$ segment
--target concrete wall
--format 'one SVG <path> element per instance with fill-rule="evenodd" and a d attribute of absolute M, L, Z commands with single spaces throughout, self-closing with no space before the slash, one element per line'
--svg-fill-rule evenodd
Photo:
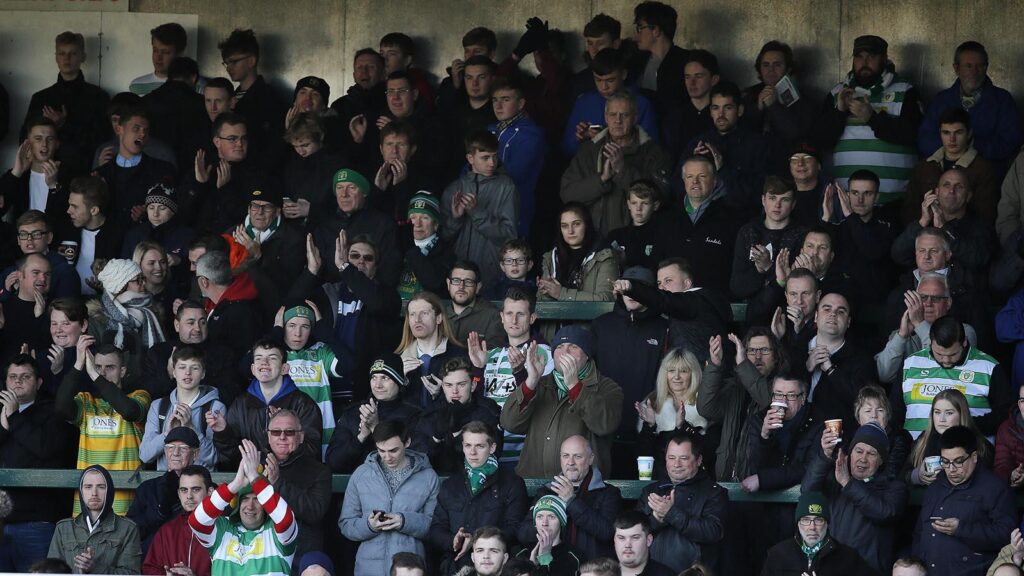
<path fill-rule="evenodd" d="M 926 96 L 952 82 L 951 59 L 956 44 L 971 38 L 984 42 L 991 55 L 990 76 L 1016 94 L 1024 92 L 1024 68 L 1018 25 L 1024 18 L 1024 2 L 992 0 L 771 0 L 756 2 L 738 0 L 670 0 L 681 16 L 676 43 L 713 50 L 720 58 L 725 76 L 745 86 L 755 80 L 751 62 L 764 41 L 774 38 L 787 42 L 795 48 L 804 83 L 824 91 L 847 71 L 854 37 L 870 32 L 885 37 L 890 42 L 890 54 L 900 73 L 922 88 Z M 580 34 L 586 21 L 603 11 L 624 22 L 624 34 L 632 34 L 632 0 L 515 0 L 507 2 L 480 0 L 131 0 L 131 11 L 199 14 L 199 63 L 204 74 L 223 75 L 215 42 L 236 27 L 254 27 L 264 48 L 263 71 L 284 89 L 308 73 L 324 77 L 332 86 L 332 100 L 351 84 L 351 54 L 360 47 L 376 47 L 380 36 L 388 31 L 403 31 L 413 36 L 422 49 L 418 64 L 441 76 L 453 57 L 461 57 L 461 35 L 472 26 L 485 25 L 499 33 L 499 52 L 502 57 L 512 49 L 527 19 L 534 14 L 575 35 L 572 44 L 574 55 L 582 51 Z"/>

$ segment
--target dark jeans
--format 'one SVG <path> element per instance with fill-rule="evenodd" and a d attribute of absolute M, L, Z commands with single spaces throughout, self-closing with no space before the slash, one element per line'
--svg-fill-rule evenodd
<path fill-rule="evenodd" d="M 37 561 L 47 558 L 49 548 L 55 529 L 55 524 L 48 522 L 26 522 L 4 525 L 3 530 L 3 538 L 0 544 L 0 572 L 28 572 L 30 566 Z"/>

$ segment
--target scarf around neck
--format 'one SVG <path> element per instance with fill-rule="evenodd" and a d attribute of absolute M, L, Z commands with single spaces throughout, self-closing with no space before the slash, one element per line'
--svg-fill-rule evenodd
<path fill-rule="evenodd" d="M 823 535 L 817 544 L 809 547 L 808 548 L 801 538 L 800 544 L 801 550 L 807 557 L 809 563 L 813 561 L 816 556 L 824 545 L 826 541 L 826 535 Z"/>
<path fill-rule="evenodd" d="M 246 217 L 245 222 L 245 230 L 248 235 L 259 243 L 262 244 L 274 234 L 280 225 L 282 217 L 280 215 L 272 222 L 271 222 L 267 229 L 261 232 L 256 231 L 253 227 L 249 216 Z"/>
<path fill-rule="evenodd" d="M 568 394 L 569 389 L 565 382 L 564 374 L 563 376 L 559 370 L 554 370 L 552 374 L 555 380 L 557 389 L 558 399 L 561 400 Z M 588 359 L 584 366 L 579 369 L 577 375 L 579 381 L 581 382 L 589 376 L 593 369 L 594 364 L 592 359 Z"/>
<path fill-rule="evenodd" d="M 493 453 L 482 466 L 475 468 L 471 466 L 468 462 L 464 460 L 464 467 L 467 474 L 472 495 L 476 495 L 480 491 L 485 483 L 498 469 L 498 462 Z"/>
<path fill-rule="evenodd" d="M 152 295 L 145 293 L 124 293 L 115 299 L 107 292 L 103 292 L 101 302 L 104 312 L 112 323 L 116 324 L 116 333 L 114 343 L 118 348 L 123 348 L 125 329 L 138 333 L 145 350 L 157 343 L 164 341 L 164 336 L 158 319 L 150 307 L 153 300 Z"/>

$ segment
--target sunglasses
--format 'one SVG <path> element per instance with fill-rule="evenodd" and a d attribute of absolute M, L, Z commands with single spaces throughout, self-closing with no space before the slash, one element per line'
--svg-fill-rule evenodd
<path fill-rule="evenodd" d="M 299 430 L 293 429 L 268 429 L 268 433 L 273 437 L 280 437 L 291 438 L 295 436 Z"/>

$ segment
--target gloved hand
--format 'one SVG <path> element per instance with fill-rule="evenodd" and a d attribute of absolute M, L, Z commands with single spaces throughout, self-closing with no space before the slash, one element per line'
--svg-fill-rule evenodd
<path fill-rule="evenodd" d="M 545 47 L 548 28 L 548 22 L 542 21 L 537 17 L 531 17 L 527 23 L 527 30 L 521 37 L 516 47 L 513 52 L 516 56 L 520 60 L 530 53 Z"/>

